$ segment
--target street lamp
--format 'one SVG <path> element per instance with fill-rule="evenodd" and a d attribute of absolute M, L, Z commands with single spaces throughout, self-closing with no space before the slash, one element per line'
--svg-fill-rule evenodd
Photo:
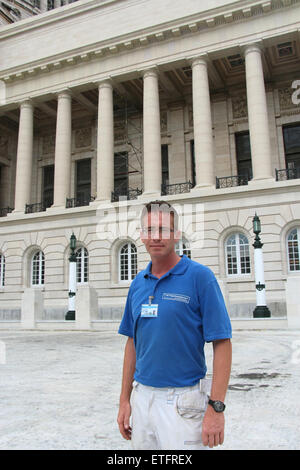
<path fill-rule="evenodd" d="M 255 234 L 255 241 L 253 245 L 254 249 L 255 278 L 256 284 L 256 307 L 253 312 L 253 318 L 263 318 L 270 317 L 271 313 L 266 304 L 265 290 L 264 271 L 263 253 L 262 250 L 263 244 L 260 239 L 259 235 L 261 231 L 261 223 L 259 218 L 256 213 L 253 219 L 253 231 Z"/>
<path fill-rule="evenodd" d="M 70 238 L 70 247 L 71 253 L 69 259 L 69 292 L 68 294 L 69 298 L 68 305 L 69 309 L 66 315 L 65 320 L 75 320 L 75 309 L 76 287 L 76 276 L 77 272 L 76 267 L 76 255 L 75 251 L 76 247 L 76 238 L 73 232 Z"/>

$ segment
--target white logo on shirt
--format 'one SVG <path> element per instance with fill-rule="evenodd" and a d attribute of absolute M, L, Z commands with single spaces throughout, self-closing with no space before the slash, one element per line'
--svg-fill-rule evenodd
<path fill-rule="evenodd" d="M 162 299 L 165 300 L 169 300 L 178 301 L 186 303 L 189 303 L 190 301 L 190 297 L 186 295 L 171 293 L 163 293 L 162 295 Z"/>

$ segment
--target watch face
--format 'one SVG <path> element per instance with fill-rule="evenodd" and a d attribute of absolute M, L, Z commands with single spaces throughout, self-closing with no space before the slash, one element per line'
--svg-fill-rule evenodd
<path fill-rule="evenodd" d="M 215 411 L 220 412 L 224 411 L 225 407 L 224 403 L 223 403 L 220 401 L 215 401 L 213 406 L 215 410 Z"/>

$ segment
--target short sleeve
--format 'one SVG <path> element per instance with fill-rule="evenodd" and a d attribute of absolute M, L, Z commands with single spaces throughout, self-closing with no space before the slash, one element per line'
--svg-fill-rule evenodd
<path fill-rule="evenodd" d="M 204 339 L 207 343 L 216 340 L 230 338 L 232 337 L 232 329 L 230 320 L 225 303 L 222 293 L 216 278 L 208 282 L 202 290 L 200 298 L 200 308 L 202 317 L 203 333 Z"/>
<path fill-rule="evenodd" d="M 132 314 L 131 297 L 131 289 L 130 287 L 128 294 L 126 302 L 125 308 L 121 322 L 119 328 L 118 333 L 129 337 L 133 337 L 133 318 Z"/>

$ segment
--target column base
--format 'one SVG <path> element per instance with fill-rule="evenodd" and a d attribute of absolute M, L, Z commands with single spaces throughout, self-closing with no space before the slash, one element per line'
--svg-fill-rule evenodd
<path fill-rule="evenodd" d="M 253 314 L 253 318 L 267 318 L 271 317 L 271 313 L 268 307 L 266 306 L 258 306 L 254 309 Z"/>
<path fill-rule="evenodd" d="M 200 184 L 196 184 L 191 190 L 192 191 L 204 189 L 209 189 L 214 188 L 215 190 L 215 184 L 203 183 L 198 183 Z"/>
<path fill-rule="evenodd" d="M 191 194 L 196 193 L 195 196 L 197 196 L 197 192 L 200 197 L 202 192 L 203 193 L 208 192 L 208 194 L 215 191 L 216 190 L 216 186 L 214 185 L 202 184 L 198 184 L 192 188 L 190 192 Z"/>
<path fill-rule="evenodd" d="M 25 214 L 25 206 L 24 209 L 20 210 L 21 209 L 15 209 L 11 212 L 7 213 L 7 215 L 8 217 L 14 215 L 21 215 Z"/>
<path fill-rule="evenodd" d="M 248 181 L 248 185 L 249 187 L 253 186 L 255 187 L 256 185 L 258 189 L 264 188 L 266 184 L 275 182 L 275 178 L 273 177 L 264 177 L 266 178 L 252 179 Z"/>
<path fill-rule="evenodd" d="M 65 320 L 70 321 L 68 320 L 75 321 L 75 311 L 71 310 L 69 310 L 66 315 L 65 318 Z"/>
<path fill-rule="evenodd" d="M 157 199 L 161 199 L 161 191 L 146 191 L 141 194 L 143 195 L 138 196 L 138 199 L 151 199 L 155 200 Z"/>
<path fill-rule="evenodd" d="M 46 212 L 54 212 L 58 210 L 66 209 L 66 205 L 53 205 L 51 206 L 47 208 L 46 207 Z"/>
<path fill-rule="evenodd" d="M 101 204 L 103 203 L 108 204 L 106 203 L 111 203 L 111 198 L 107 198 L 103 197 L 103 198 L 100 197 L 95 199 L 89 203 L 89 206 L 93 206 L 98 204 L 101 203 Z"/>

